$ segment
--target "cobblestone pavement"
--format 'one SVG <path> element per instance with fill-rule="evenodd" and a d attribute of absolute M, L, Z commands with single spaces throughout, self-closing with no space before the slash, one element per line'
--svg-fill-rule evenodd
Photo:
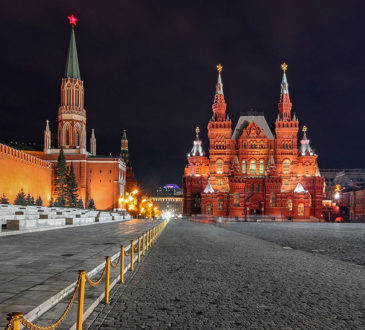
<path fill-rule="evenodd" d="M 224 222 L 217 225 L 226 229 L 238 232 L 278 244 L 284 246 L 288 246 L 292 248 L 318 254 L 330 256 L 330 257 L 365 266 L 365 223 L 293 223 L 279 222 L 275 223 L 265 222 L 258 223 L 230 222 Z"/>
<path fill-rule="evenodd" d="M 365 267 L 326 256 L 289 248 L 222 228 L 181 220 L 173 220 L 167 227 L 131 279 L 124 285 L 118 285 L 109 306 L 100 304 L 89 319 L 89 329 L 139 329 L 143 328 L 162 329 L 356 329 L 365 329 Z"/>
<path fill-rule="evenodd" d="M 135 239 L 142 233 L 158 223 L 145 220 L 131 220 L 131 221 L 75 227 L 58 230 L 51 230 L 44 232 L 37 232 L 0 238 L 0 326 L 6 325 L 6 313 L 14 310 L 21 311 L 26 313 L 45 301 L 75 281 L 78 275 L 78 270 L 82 269 L 91 270 L 104 261 L 106 255 L 112 255 L 118 252 L 121 244 L 129 244 L 131 239 Z"/>

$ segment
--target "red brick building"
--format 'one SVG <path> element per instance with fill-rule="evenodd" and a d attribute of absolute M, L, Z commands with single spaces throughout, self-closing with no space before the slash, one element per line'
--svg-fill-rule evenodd
<path fill-rule="evenodd" d="M 218 80 L 214 100 L 212 107 L 213 113 L 208 125 L 209 149 L 209 156 L 204 153 L 198 130 L 192 151 L 188 154 L 188 164 L 185 168 L 183 183 L 184 204 L 183 209 L 185 215 L 198 214 L 209 214 L 217 216 L 242 217 L 251 214 L 262 214 L 289 217 L 296 219 L 320 218 L 322 213 L 322 204 L 324 180 L 320 175 L 317 163 L 317 155 L 311 148 L 306 134 L 307 128 L 303 126 L 303 136 L 298 147 L 298 140 L 299 122 L 292 110 L 286 73 L 287 65 L 282 64 L 283 72 L 280 97 L 278 104 L 278 113 L 273 133 L 262 113 L 251 113 L 241 115 L 235 128 L 232 131 L 232 123 L 226 111 L 227 106 L 225 102 L 221 75 L 222 67 L 218 66 Z"/>
<path fill-rule="evenodd" d="M 21 188 L 27 193 L 41 197 L 46 205 L 54 193 L 54 169 L 61 147 L 64 152 L 67 166 L 73 163 L 75 175 L 78 185 L 78 195 L 85 203 L 93 197 L 97 209 L 110 210 L 123 207 L 119 201 L 124 194 L 127 178 L 127 165 L 125 161 L 125 147 L 129 148 L 125 133 L 121 142 L 120 157 L 100 156 L 96 154 L 96 139 L 94 129 L 90 131 L 90 152 L 87 147 L 86 111 L 84 107 L 84 82 L 81 78 L 75 37 L 74 22 L 72 28 L 66 64 L 66 70 L 61 82 L 61 100 L 58 112 L 58 125 L 57 142 L 53 144 L 51 140 L 51 133 L 48 119 L 44 133 L 44 148 L 42 152 L 20 151 L 0 144 L 0 179 L 1 187 L 0 194 L 5 193 L 12 202 Z M 128 174 L 131 186 L 136 185 L 132 170 L 128 162 L 129 170 Z"/>

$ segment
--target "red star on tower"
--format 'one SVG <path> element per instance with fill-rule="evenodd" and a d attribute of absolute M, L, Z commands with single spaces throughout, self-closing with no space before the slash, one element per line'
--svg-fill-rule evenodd
<path fill-rule="evenodd" d="M 67 17 L 69 20 L 69 24 L 73 25 L 71 26 L 73 27 L 75 26 L 77 21 L 79 20 L 72 14 L 72 15 Z"/>

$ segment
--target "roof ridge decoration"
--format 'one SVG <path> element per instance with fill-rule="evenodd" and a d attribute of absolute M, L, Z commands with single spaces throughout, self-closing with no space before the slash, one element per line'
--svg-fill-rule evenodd
<path fill-rule="evenodd" d="M 209 181 L 208 182 L 208 183 L 204 190 L 204 193 L 209 194 L 209 193 L 212 194 L 215 192 Z"/>

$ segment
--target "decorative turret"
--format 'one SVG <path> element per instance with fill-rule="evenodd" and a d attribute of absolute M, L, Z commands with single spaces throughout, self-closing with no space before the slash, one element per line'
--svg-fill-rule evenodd
<path fill-rule="evenodd" d="M 78 153 L 86 154 L 86 112 L 84 108 L 84 89 L 80 74 L 75 35 L 75 31 L 74 31 L 77 19 L 72 15 L 68 17 L 69 21 L 72 26 L 71 34 L 68 52 L 64 77 L 63 76 L 61 87 L 61 105 L 58 114 L 59 123 L 58 130 L 58 144 L 59 148 L 70 149 L 79 149 Z"/>
<path fill-rule="evenodd" d="M 90 140 L 90 151 L 93 156 L 96 156 L 96 141 L 94 129 L 93 127 Z"/>
<path fill-rule="evenodd" d="M 278 104 L 279 116 L 280 120 L 285 121 L 290 121 L 291 119 L 291 112 L 292 104 L 290 101 L 289 91 L 287 79 L 286 75 L 287 67 L 288 67 L 286 63 L 282 63 L 281 66 L 283 73 L 281 85 L 281 89 L 280 100 Z"/>
<path fill-rule="evenodd" d="M 44 131 L 44 152 L 45 154 L 49 153 L 51 146 L 51 132 L 49 126 L 49 120 L 46 120 L 46 127 Z"/>
<path fill-rule="evenodd" d="M 128 141 L 126 131 L 126 129 L 124 129 L 123 134 L 121 141 L 121 158 L 125 163 L 128 166 L 130 166 L 130 160 L 129 156 Z"/>
<path fill-rule="evenodd" d="M 199 127 L 196 127 L 196 138 L 194 142 L 193 143 L 193 147 L 190 153 L 188 153 L 188 157 L 202 156 L 206 155 L 205 154 L 202 147 L 202 142 L 199 137 L 200 130 Z"/>
<path fill-rule="evenodd" d="M 301 156 L 310 155 L 310 156 L 315 155 L 315 154 L 311 147 L 310 146 L 310 141 L 307 137 L 306 135 L 307 127 L 305 126 L 304 125 L 302 130 L 303 132 L 303 137 L 301 141 L 299 142 L 301 143 L 300 150 L 300 154 Z"/>
<path fill-rule="evenodd" d="M 213 112 L 213 116 L 215 121 L 224 121 L 226 116 L 225 117 L 226 111 L 226 104 L 224 98 L 223 89 L 223 85 L 221 76 L 221 72 L 223 68 L 222 65 L 218 64 L 217 67 L 218 75 L 218 79 L 216 87 L 216 91 L 214 99 L 214 102 L 212 106 Z"/>

